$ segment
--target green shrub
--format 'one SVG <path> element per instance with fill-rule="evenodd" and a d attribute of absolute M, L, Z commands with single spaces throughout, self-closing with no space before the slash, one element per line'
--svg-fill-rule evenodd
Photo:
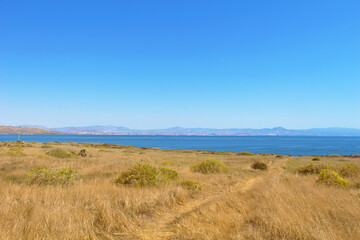
<path fill-rule="evenodd" d="M 75 182 L 80 180 L 82 178 L 81 177 L 77 171 L 71 167 L 65 168 L 43 167 L 44 168 L 37 169 L 33 169 L 29 172 L 27 173 L 28 177 L 28 184 L 31 185 L 43 186 L 46 185 L 58 185 L 65 186 L 74 184 Z"/>
<path fill-rule="evenodd" d="M 316 157 L 315 157 L 311 160 L 314 161 L 320 161 L 320 158 Z"/>
<path fill-rule="evenodd" d="M 151 187 L 155 186 L 159 184 L 165 184 L 171 181 L 179 178 L 179 175 L 177 171 L 167 168 L 163 167 L 159 169 L 149 164 L 141 164 L 139 163 L 128 169 L 121 172 L 120 176 L 115 180 L 115 184 L 127 185 L 137 187 Z"/>
<path fill-rule="evenodd" d="M 198 172 L 200 172 L 204 174 L 217 173 L 223 173 L 228 171 L 226 164 L 218 160 L 214 159 L 206 159 L 198 164 L 194 164 L 190 166 L 191 171 Z"/>
<path fill-rule="evenodd" d="M 183 180 L 183 181 L 179 183 L 179 186 L 186 188 L 190 190 L 201 190 L 202 188 L 202 186 L 198 182 L 191 180 Z"/>
<path fill-rule="evenodd" d="M 265 170 L 267 170 L 268 169 L 267 164 L 266 164 L 262 162 L 257 161 L 255 162 L 250 166 L 254 169 Z"/>
<path fill-rule="evenodd" d="M 184 150 L 180 152 L 184 153 L 195 153 L 197 151 L 191 150 Z"/>
<path fill-rule="evenodd" d="M 339 174 L 344 177 L 359 177 L 360 175 L 360 167 L 354 164 L 346 164 L 339 169 Z"/>
<path fill-rule="evenodd" d="M 168 168 L 162 167 L 159 170 L 159 179 L 160 181 L 165 183 L 169 181 L 170 180 L 174 180 L 179 178 L 179 175 L 177 171 Z"/>
<path fill-rule="evenodd" d="M 319 174 L 321 169 L 329 169 L 334 170 L 334 167 L 330 165 L 322 164 L 314 165 L 313 163 L 309 163 L 311 164 L 307 165 L 297 168 L 296 172 L 302 175 L 315 174 Z"/>
<path fill-rule="evenodd" d="M 78 156 L 77 155 L 74 151 L 72 151 L 59 148 L 54 148 L 56 149 L 53 149 L 46 153 L 47 155 L 58 158 L 66 158 Z"/>
<path fill-rule="evenodd" d="M 346 180 L 341 178 L 335 171 L 328 169 L 321 169 L 320 171 L 318 180 L 316 182 L 319 184 L 323 184 L 329 186 L 334 186 L 345 187 L 350 186 L 350 182 Z"/>
<path fill-rule="evenodd" d="M 174 162 L 168 161 L 164 161 L 160 164 L 165 165 L 175 166 L 176 165 Z"/>
<path fill-rule="evenodd" d="M 236 154 L 238 155 L 251 156 L 257 155 L 256 154 L 249 152 L 240 152 Z"/>
<path fill-rule="evenodd" d="M 158 177 L 157 176 L 159 172 L 155 167 L 148 164 L 136 164 L 135 166 L 124 171 L 122 171 L 120 175 L 115 181 L 116 184 L 128 185 L 138 187 L 148 187 L 155 186 L 159 181 Z"/>

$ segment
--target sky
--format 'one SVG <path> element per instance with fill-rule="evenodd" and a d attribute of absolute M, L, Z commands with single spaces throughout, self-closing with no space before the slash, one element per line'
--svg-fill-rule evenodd
<path fill-rule="evenodd" d="M 101 125 L 113 125 L 139 129 L 164 128 L 177 126 L 188 127 L 233 128 L 260 128 L 281 126 L 296 129 L 322 127 L 347 127 L 360 128 L 360 1 L 307 0 L 299 1 L 239 1 L 199 1 L 195 0 L 163 1 L 96 1 L 86 0 L 37 1 L 0 0 L 0 125 L 17 125 L 30 124 L 51 127 Z"/>

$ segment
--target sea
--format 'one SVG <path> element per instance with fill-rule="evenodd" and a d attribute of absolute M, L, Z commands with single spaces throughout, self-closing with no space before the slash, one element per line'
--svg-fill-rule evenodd
<path fill-rule="evenodd" d="M 165 149 L 200 150 L 221 151 L 242 152 L 281 154 L 297 156 L 301 155 L 305 156 L 316 155 L 328 155 L 332 154 L 347 155 L 360 154 L 360 137 L 340 136 L 161 136 L 118 135 L 19 135 L 0 135 L 0 141 L 15 141 L 20 140 L 28 142 L 53 142 L 57 141 L 61 142 L 98 143 L 104 143 L 156 148 Z"/>

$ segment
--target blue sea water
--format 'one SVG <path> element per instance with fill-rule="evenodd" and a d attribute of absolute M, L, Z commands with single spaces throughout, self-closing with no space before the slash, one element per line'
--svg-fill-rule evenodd
<path fill-rule="evenodd" d="M 27 142 L 52 142 L 56 141 L 63 142 L 79 142 L 104 143 L 125 145 L 129 145 L 139 147 L 150 147 L 164 149 L 210 150 L 215 151 L 249 152 L 258 153 L 290 154 L 295 156 L 300 155 L 319 155 L 338 154 L 345 155 L 360 154 L 360 137 L 320 136 L 138 136 L 100 135 L 21 135 L 20 139 Z M 0 135 L 0 141 L 18 141 L 18 135 Z"/>

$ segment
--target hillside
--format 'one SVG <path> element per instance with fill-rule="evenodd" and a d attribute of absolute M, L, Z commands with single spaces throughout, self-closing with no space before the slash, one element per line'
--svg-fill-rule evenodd
<path fill-rule="evenodd" d="M 0 134 L 19 134 L 19 133 L 23 135 L 42 134 L 59 134 L 59 132 L 54 131 L 40 128 L 24 127 L 5 126 L 0 126 Z"/>

